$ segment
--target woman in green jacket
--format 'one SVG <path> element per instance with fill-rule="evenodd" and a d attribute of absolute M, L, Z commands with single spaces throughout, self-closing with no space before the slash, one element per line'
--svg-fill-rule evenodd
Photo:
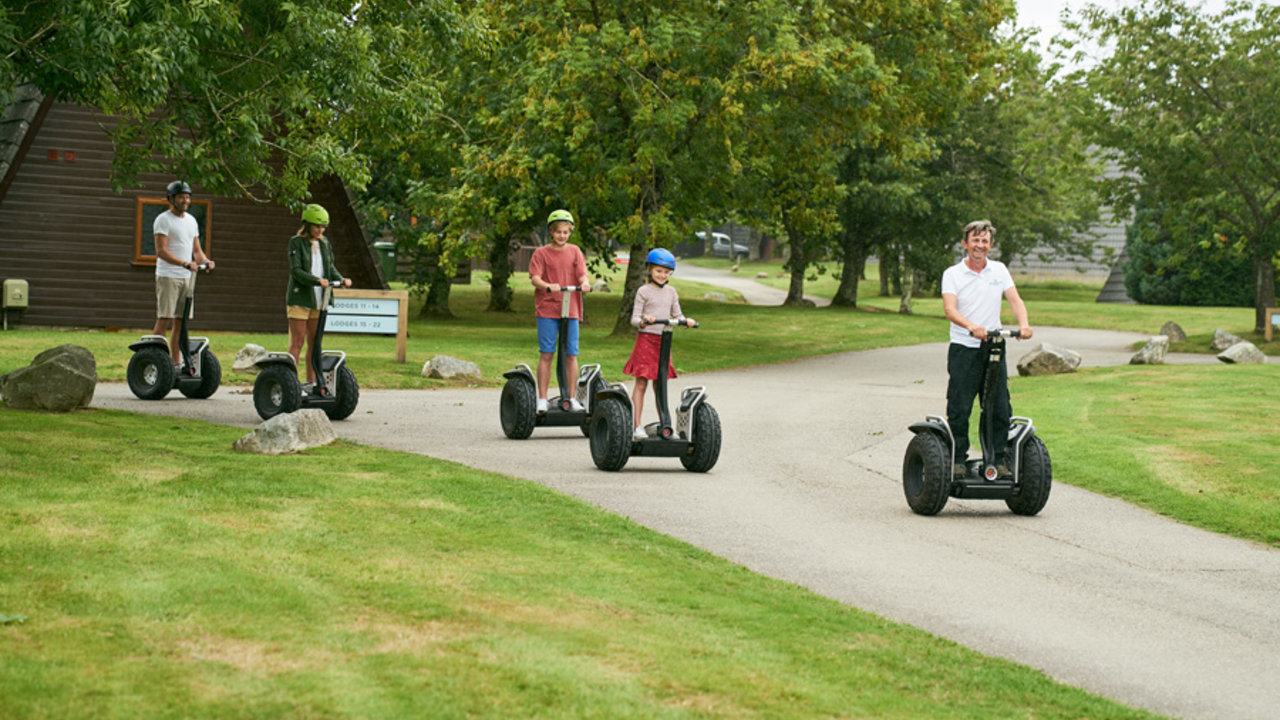
<path fill-rule="evenodd" d="M 303 344 L 307 344 L 307 353 L 304 359 L 308 384 L 316 381 L 310 359 L 319 319 L 322 288 L 333 287 L 350 287 L 351 282 L 334 267 L 332 246 L 324 234 L 330 218 L 325 208 L 317 204 L 308 204 L 302 212 L 303 225 L 289 241 L 288 248 L 290 272 L 286 296 L 290 343 L 289 352 L 297 363 Z"/>

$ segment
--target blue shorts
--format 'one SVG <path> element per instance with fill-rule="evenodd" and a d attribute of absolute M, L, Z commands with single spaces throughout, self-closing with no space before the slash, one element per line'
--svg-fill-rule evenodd
<path fill-rule="evenodd" d="M 537 317 L 537 328 L 540 353 L 556 353 L 560 318 L 551 318 Z M 579 352 L 579 320 L 570 317 L 567 322 L 567 344 L 566 355 L 577 356 Z"/>

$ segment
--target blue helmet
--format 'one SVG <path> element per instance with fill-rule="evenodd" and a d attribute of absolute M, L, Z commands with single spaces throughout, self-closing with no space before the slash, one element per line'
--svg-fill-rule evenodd
<path fill-rule="evenodd" d="M 646 263 L 667 268 L 674 271 L 676 266 L 674 255 L 668 250 L 661 248 L 655 248 L 649 252 L 646 259 Z"/>

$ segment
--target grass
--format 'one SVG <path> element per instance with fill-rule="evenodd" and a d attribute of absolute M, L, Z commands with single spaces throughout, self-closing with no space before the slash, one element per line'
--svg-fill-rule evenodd
<path fill-rule="evenodd" d="M 1280 460 L 1273 450 L 1280 442 L 1280 427 L 1258 416 L 1280 403 L 1280 388 L 1275 365 L 1133 366 L 1087 369 L 1075 374 L 1011 379 L 1011 392 L 1016 413 L 1030 415 L 1051 450 L 1055 479 L 1142 506 L 1168 517 L 1209 530 L 1280 547 L 1280 494 L 1274 480 L 1280 473 Z"/>
<path fill-rule="evenodd" d="M 229 448 L 240 430 L 191 421 L 98 410 L 56 415 L 0 410 L 0 692 L 0 716 L 7 718 L 752 718 L 857 717 L 896 718 L 1133 718 L 1150 716 L 1053 682 L 1043 675 L 767 578 L 543 487 L 433 459 L 344 443 L 286 457 L 240 455 Z"/>

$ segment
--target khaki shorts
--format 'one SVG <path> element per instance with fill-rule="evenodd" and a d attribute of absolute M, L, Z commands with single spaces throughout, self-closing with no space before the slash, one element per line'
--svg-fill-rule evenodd
<path fill-rule="evenodd" d="M 186 280 L 182 279 L 157 276 L 155 280 L 157 303 L 157 318 L 178 318 L 182 316 L 183 303 L 186 295 Z M 191 317 L 194 318 L 194 299 L 192 303 Z"/>
<path fill-rule="evenodd" d="M 286 307 L 287 313 L 287 318 L 293 320 L 303 320 L 318 319 L 320 314 L 320 309 L 289 305 Z"/>

